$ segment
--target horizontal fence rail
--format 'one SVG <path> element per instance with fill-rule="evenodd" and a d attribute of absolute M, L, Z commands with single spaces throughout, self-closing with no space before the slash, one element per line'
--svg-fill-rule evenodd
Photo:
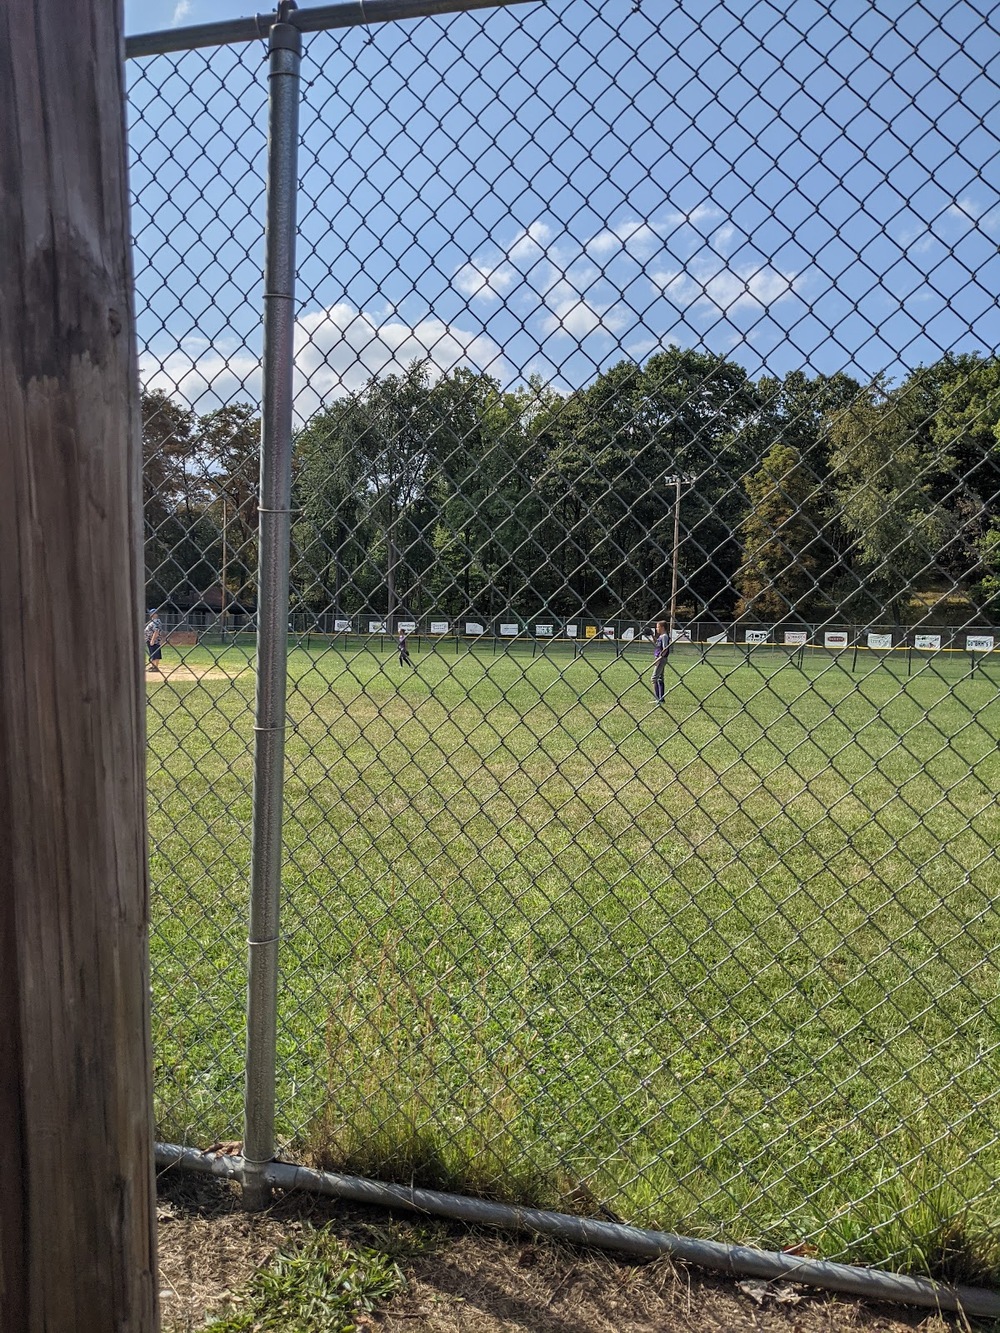
<path fill-rule="evenodd" d="M 687 3 L 662 13 L 592 0 L 500 7 L 365 1 L 129 40 L 129 108 L 143 427 L 156 1100 L 160 1138 L 183 1149 L 244 1139 L 240 1168 L 261 1200 L 283 1169 L 581 1217 L 602 1224 L 960 1283 L 994 1285 L 1000 1276 L 997 844 L 1000 838 L 1000 370 L 995 327 L 1000 199 L 990 185 L 998 79 L 988 16 L 972 7 L 856 14 Z M 268 204 L 268 97 L 301 39 L 301 86 L 284 205 Z M 276 302 L 288 317 L 278 342 L 261 324 Z M 253 798 L 266 750 L 269 795 Z"/>
<path fill-rule="evenodd" d="M 477 9 L 527 3 L 533 0 L 347 0 L 344 4 L 313 6 L 304 10 L 288 9 L 282 19 L 302 34 L 438 15 L 473 11 Z M 134 59 L 204 48 L 266 40 L 276 15 L 271 13 L 244 18 L 169 29 L 126 37 L 125 58 Z"/>

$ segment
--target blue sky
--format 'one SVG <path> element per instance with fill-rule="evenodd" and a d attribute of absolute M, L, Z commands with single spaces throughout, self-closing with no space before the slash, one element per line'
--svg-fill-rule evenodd
<path fill-rule="evenodd" d="M 998 351 L 1000 272 L 1000 14 L 986 5 L 734 0 L 666 5 L 649 0 L 550 0 L 544 3 L 311 36 L 304 63 L 299 244 L 298 408 L 305 417 L 324 400 L 420 355 L 442 370 L 468 363 L 512 384 L 532 373 L 566 390 L 626 356 L 641 360 L 671 341 L 734 358 L 754 376 L 797 371 L 896 377 L 949 351 Z M 140 342 L 145 380 L 182 393 L 202 410 L 234 397 L 257 397 L 266 80 L 263 47 L 257 45 L 129 62 Z M 126 0 L 128 33 L 239 16 L 245 6 L 210 0 Z"/>

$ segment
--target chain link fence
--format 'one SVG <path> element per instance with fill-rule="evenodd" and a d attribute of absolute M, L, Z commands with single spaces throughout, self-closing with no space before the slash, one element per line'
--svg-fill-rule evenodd
<path fill-rule="evenodd" d="M 973 6 L 843 7 L 562 0 L 307 35 L 301 69 L 288 607 L 264 600 L 260 580 L 262 379 L 269 54 L 264 41 L 146 56 L 128 64 L 143 430 L 147 597 L 159 618 L 162 655 L 148 670 L 156 1104 L 161 1138 L 199 1146 L 242 1139 L 258 628 L 277 615 L 287 670 L 275 1094 L 277 1144 L 287 1160 L 702 1236 L 978 1281 L 998 1275 L 997 843 L 1000 839 L 1000 360 L 996 357 L 998 57 L 989 15 Z"/>

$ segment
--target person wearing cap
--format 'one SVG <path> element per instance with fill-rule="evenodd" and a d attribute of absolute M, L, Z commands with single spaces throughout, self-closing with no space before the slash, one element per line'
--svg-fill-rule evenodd
<path fill-rule="evenodd" d="M 148 670 L 159 672 L 159 663 L 162 657 L 162 626 L 157 608 L 150 608 L 149 613 L 150 618 L 145 628 L 144 634 L 148 653 Z"/>

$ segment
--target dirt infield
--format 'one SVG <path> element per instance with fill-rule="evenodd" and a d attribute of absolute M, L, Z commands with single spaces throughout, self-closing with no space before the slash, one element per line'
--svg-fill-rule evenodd
<path fill-rule="evenodd" d="M 247 666 L 242 667 L 239 672 L 231 672 L 215 664 L 206 665 L 181 663 L 175 664 L 163 662 L 159 673 L 146 670 L 147 682 L 170 680 L 185 681 L 234 679 L 237 674 L 243 674 L 251 669 Z"/>

